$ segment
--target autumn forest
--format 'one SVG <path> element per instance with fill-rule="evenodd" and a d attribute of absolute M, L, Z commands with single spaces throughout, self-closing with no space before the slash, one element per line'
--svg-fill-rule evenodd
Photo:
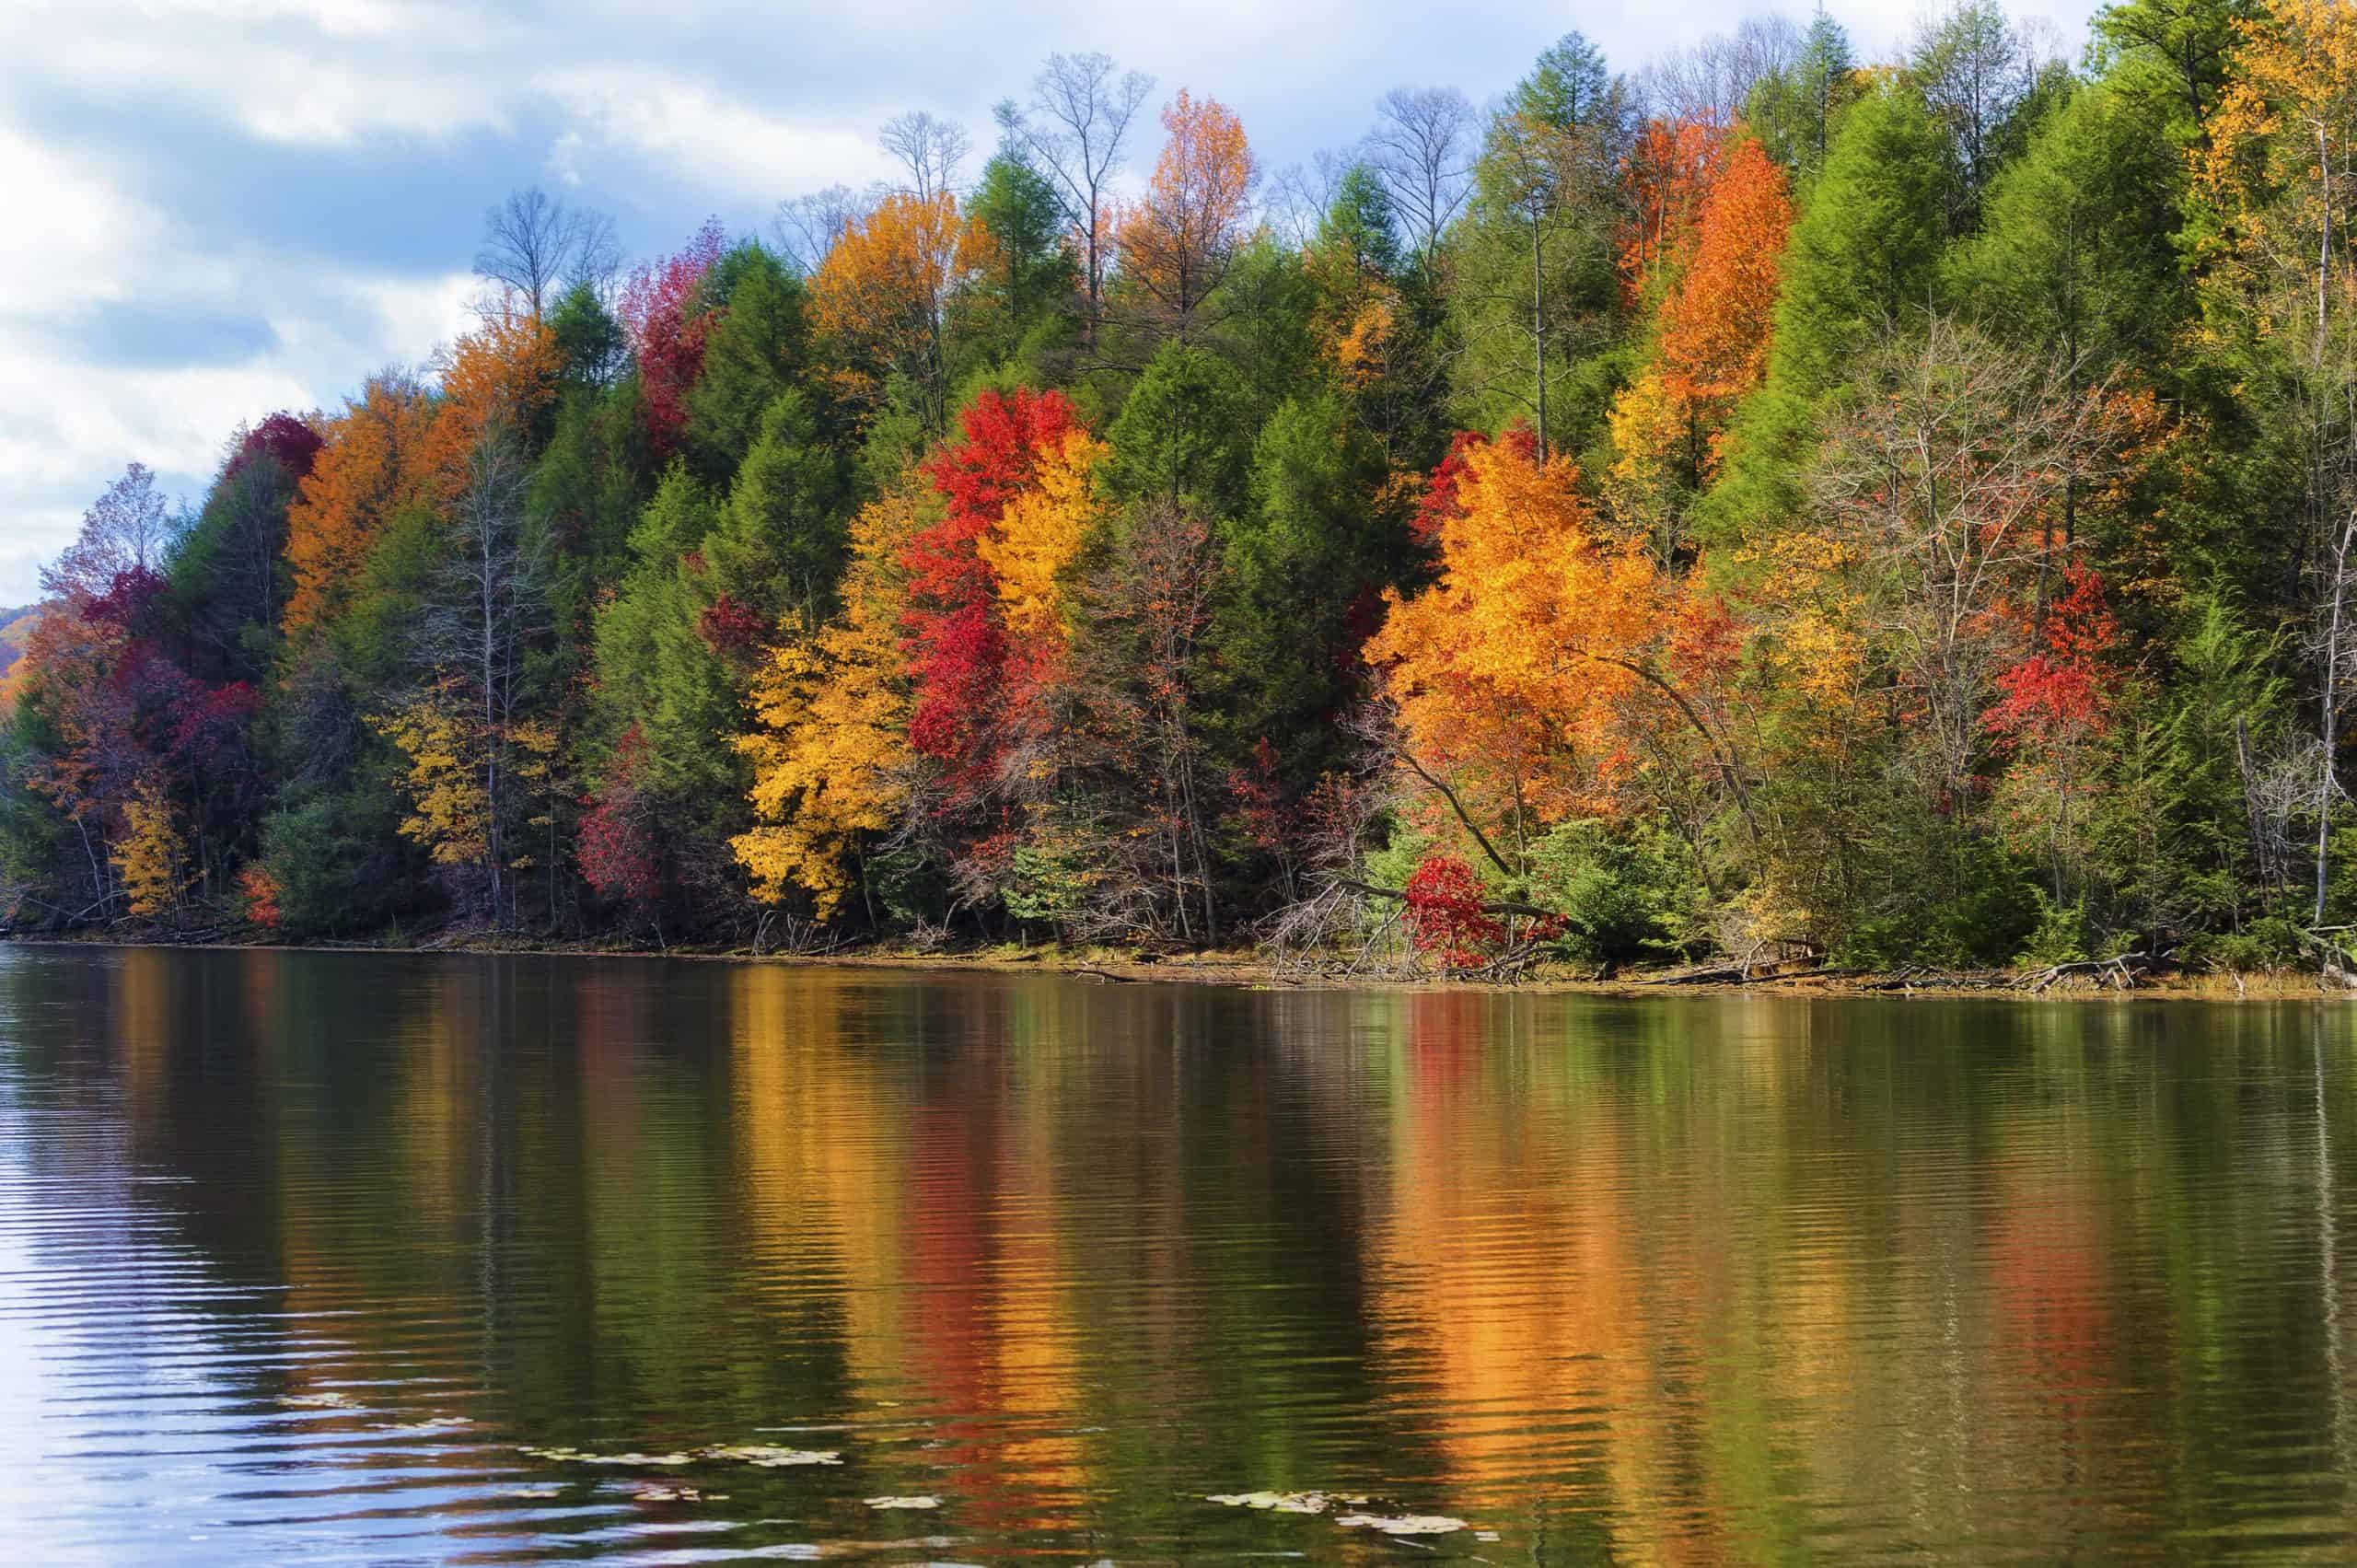
<path fill-rule="evenodd" d="M 2357 9 L 2325 0 L 2122 0 L 2067 60 L 1988 0 L 1968 0 L 1872 60 L 1832 20 L 1766 21 L 1653 62 L 1608 62 L 1574 32 L 1486 107 L 1449 86 L 1371 87 L 1358 139 L 1302 167 L 1271 171 L 1210 84 L 1165 85 L 1097 54 L 1053 54 L 999 107 L 990 145 L 921 110 L 882 127 L 896 182 L 794 196 L 758 235 L 708 225 L 668 254 L 631 265 L 600 215 L 528 189 L 486 215 L 473 324 L 424 366 L 379 369 L 334 410 L 221 410 L 228 439 L 208 491 L 179 505 L 134 462 L 44 575 L 0 697 L 0 907 L 13 930 L 197 940 L 595 940 L 810 951 L 1055 943 L 1149 953 L 1253 948 L 1339 971 L 1508 976 L 1738 956 L 1883 967 L 2052 965 L 2131 953 L 2200 968 L 2339 963 L 2357 915 L 2357 825 L 2345 732 L 2357 671 Z"/>

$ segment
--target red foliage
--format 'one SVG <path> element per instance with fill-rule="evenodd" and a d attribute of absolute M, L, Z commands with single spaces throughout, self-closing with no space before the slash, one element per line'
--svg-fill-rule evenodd
<path fill-rule="evenodd" d="M 717 312 L 698 309 L 702 284 L 725 250 L 726 234 L 716 216 L 706 223 L 679 252 L 661 261 L 635 269 L 623 290 L 620 312 L 639 371 L 644 412 L 650 440 L 659 456 L 674 451 L 688 417 L 686 400 L 702 370 L 706 341 L 717 319 Z"/>
<path fill-rule="evenodd" d="M 2075 563 L 2063 569 L 2066 592 L 2050 604 L 2042 630 L 2042 648 L 1996 679 L 2005 695 L 1982 716 L 1986 729 L 2014 738 L 2049 740 L 2071 730 L 2099 735 L 2107 727 L 2114 675 L 2108 657 L 2119 636 L 2117 621 L 2107 610 L 2103 581 L 2094 570 Z"/>
<path fill-rule="evenodd" d="M 1490 437 L 1478 431 L 1459 431 L 1454 435 L 1448 452 L 1434 470 L 1411 527 L 1415 540 L 1427 549 L 1436 548 L 1445 524 L 1465 514 L 1458 494 L 1459 483 L 1469 469 L 1471 453 L 1490 445 Z M 1536 436 L 1528 425 L 1517 419 L 1497 439 L 1505 449 L 1534 464 L 1538 457 Z"/>
<path fill-rule="evenodd" d="M 587 798 L 578 835 L 577 862 L 585 880 L 602 898 L 644 909 L 655 903 L 662 889 L 661 849 L 653 830 L 652 804 L 638 782 L 647 750 L 642 731 L 634 724 L 620 739 L 613 763 L 597 792 Z"/>
<path fill-rule="evenodd" d="M 951 769 L 952 805 L 968 803 L 993 773 L 999 749 L 993 738 L 1002 720 L 1023 700 L 997 608 L 996 578 L 975 547 L 1014 497 L 1034 482 L 1040 458 L 1060 449 L 1065 436 L 1082 424 L 1076 411 L 1062 393 L 1018 389 L 1010 396 L 985 390 L 960 415 L 962 440 L 929 459 L 923 471 L 949 505 L 942 520 L 914 535 L 903 551 L 903 563 L 910 573 L 909 603 L 902 624 L 916 689 L 909 736 L 913 749 Z"/>
<path fill-rule="evenodd" d="M 245 434 L 226 465 L 226 476 L 235 476 L 246 464 L 262 456 L 276 461 L 291 482 L 298 482 L 309 474 L 314 459 L 325 443 L 318 432 L 298 417 L 282 411 L 272 413 Z"/>
<path fill-rule="evenodd" d="M 250 682 L 238 681 L 210 690 L 192 681 L 179 702 L 170 737 L 170 748 L 175 756 L 192 768 L 211 763 L 226 747 L 239 737 L 261 708 L 261 693 Z"/>
<path fill-rule="evenodd" d="M 1405 887 L 1407 922 L 1417 951 L 1439 957 L 1451 969 L 1475 969 L 1485 963 L 1505 939 L 1504 923 L 1483 909 L 1483 892 L 1479 877 L 1463 859 L 1435 853 L 1421 861 Z"/>
<path fill-rule="evenodd" d="M 105 591 L 85 603 L 81 612 L 85 622 L 110 625 L 129 632 L 135 629 L 168 589 L 166 579 L 158 573 L 140 564 L 115 573 Z"/>
<path fill-rule="evenodd" d="M 250 863 L 241 869 L 238 877 L 238 888 L 247 920 L 257 926 L 275 930 L 282 923 L 283 915 L 279 902 L 280 888 L 267 869 L 258 863 Z"/>
<path fill-rule="evenodd" d="M 763 616 L 723 592 L 698 620 L 698 633 L 714 652 L 741 665 L 750 665 L 769 643 L 772 625 Z"/>
<path fill-rule="evenodd" d="M 1248 765 L 1229 771 L 1227 787 L 1236 806 L 1236 819 L 1252 846 L 1265 853 L 1283 854 L 1294 840 L 1292 816 L 1283 800 L 1275 749 L 1264 737 L 1254 747 Z"/>

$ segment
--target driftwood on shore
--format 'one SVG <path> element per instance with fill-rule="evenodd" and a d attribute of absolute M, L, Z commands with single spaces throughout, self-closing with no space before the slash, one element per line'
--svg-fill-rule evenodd
<path fill-rule="evenodd" d="M 2144 953 L 2131 953 L 2097 959 L 2060 963 L 2035 970 L 1991 969 L 1956 970 L 1913 963 L 1886 973 L 1863 969 L 1819 966 L 1809 960 L 1710 965 L 1638 980 L 1634 983 L 1650 987 L 1737 986 L 1774 982 L 1843 982 L 1852 990 L 1872 993 L 1911 993 L 1917 991 L 2018 991 L 2038 995 L 2068 978 L 2087 977 L 2108 988 L 2129 990 L 2152 972 L 2156 961 Z"/>

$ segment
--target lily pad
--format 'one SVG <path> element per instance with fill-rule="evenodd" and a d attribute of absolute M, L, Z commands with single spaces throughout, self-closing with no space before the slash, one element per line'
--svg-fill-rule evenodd
<path fill-rule="evenodd" d="M 1386 1516 L 1364 1514 L 1353 1514 L 1340 1516 L 1335 1523 L 1343 1527 L 1368 1527 L 1390 1536 L 1400 1537 L 1447 1534 L 1465 1528 L 1466 1521 L 1442 1516 Z"/>

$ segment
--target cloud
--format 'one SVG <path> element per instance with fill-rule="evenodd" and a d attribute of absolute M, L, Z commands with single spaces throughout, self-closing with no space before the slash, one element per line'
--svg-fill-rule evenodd
<path fill-rule="evenodd" d="M 616 215 L 626 248 L 642 256 L 673 250 L 710 214 L 741 233 L 761 232 L 779 198 L 839 181 L 858 186 L 889 172 L 874 133 L 891 115 L 918 107 L 960 121 L 987 147 L 993 102 L 1023 96 L 1047 52 L 1101 50 L 1175 87 L 1217 96 L 1240 114 L 1271 169 L 1356 139 L 1388 87 L 1448 83 L 1482 100 L 1507 87 L 1574 18 L 1621 68 L 1734 26 L 1761 0 L 1702 0 L 1679 7 L 1494 0 L 1470 27 L 1460 10 L 1399 0 L 1221 0 L 1114 9 L 1093 0 L 1035 0 L 1014 6 L 873 0 L 858 6 L 739 0 L 8 0 L 0 6 L 0 190 L 9 192 L 10 243 L 0 245 L 0 605 L 29 596 L 36 564 L 67 540 L 85 505 L 134 458 L 191 493 L 206 481 L 231 430 L 276 408 L 331 407 L 387 362 L 422 363 L 462 327 L 483 211 L 511 188 L 538 181 Z M 1912 29 L 1913 8 L 1840 0 L 1832 6 L 1864 55 L 1885 54 Z M 2029 0 L 2075 33 L 2093 0 Z M 1142 169 L 1157 134 L 1144 122 L 1132 150 Z"/>

